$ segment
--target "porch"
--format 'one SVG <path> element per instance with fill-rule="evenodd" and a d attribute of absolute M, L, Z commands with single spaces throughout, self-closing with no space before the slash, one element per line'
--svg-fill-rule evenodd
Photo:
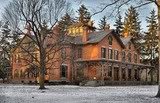
<path fill-rule="evenodd" d="M 88 60 L 78 61 L 76 66 L 77 70 L 76 75 L 77 78 L 76 79 L 80 81 L 86 81 L 84 82 L 91 81 L 97 81 L 101 84 L 110 85 L 114 84 L 117 85 L 138 84 L 151 84 L 152 79 L 151 75 L 148 74 L 148 70 L 155 69 L 154 67 L 147 65 L 124 62 L 110 60 L 106 60 L 100 59 L 102 60 Z M 143 73 L 143 76 L 145 78 L 142 78 L 142 71 L 146 71 L 145 75 L 145 77 Z M 148 76 L 150 76 L 151 79 L 149 80 Z"/>

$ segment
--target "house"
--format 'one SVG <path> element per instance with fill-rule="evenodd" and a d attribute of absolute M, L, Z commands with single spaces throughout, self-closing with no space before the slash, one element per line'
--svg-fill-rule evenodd
<path fill-rule="evenodd" d="M 141 77 L 141 72 L 145 70 L 151 69 L 152 67 L 148 65 L 144 65 L 140 63 L 140 54 L 134 45 L 132 38 L 128 36 L 124 36 L 124 38 L 119 37 L 118 33 L 114 30 L 108 28 L 102 31 L 95 31 L 95 27 L 92 27 L 92 23 L 83 25 L 82 23 L 77 23 L 71 26 L 70 25 L 69 30 L 68 34 L 64 36 L 64 41 L 61 50 L 55 53 L 54 59 L 52 53 L 46 57 L 50 59 L 50 65 L 46 71 L 46 80 L 50 82 L 61 81 L 73 82 L 77 81 L 81 82 L 82 81 L 90 81 L 94 80 L 99 81 L 135 81 L 139 81 L 143 80 Z M 34 66 L 27 64 L 25 60 L 21 60 L 21 56 L 26 53 L 20 51 L 22 47 L 18 46 L 13 52 L 12 57 L 13 55 L 12 62 L 12 74 L 13 80 L 24 81 L 36 81 L 38 77 L 38 73 Z M 33 50 L 29 53 L 34 53 L 36 58 L 39 58 L 37 50 Z M 27 37 L 24 37 L 19 45 L 22 45 Z M 53 44 L 48 41 L 52 41 L 52 39 L 47 41 L 52 45 Z M 36 62 L 32 62 L 32 64 L 36 64 Z M 145 77 L 147 79 L 147 73 Z M 27 58 L 28 56 L 24 56 Z"/>

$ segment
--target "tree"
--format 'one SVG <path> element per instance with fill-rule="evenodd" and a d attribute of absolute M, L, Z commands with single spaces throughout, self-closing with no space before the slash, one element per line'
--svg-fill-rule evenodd
<path fill-rule="evenodd" d="M 140 37 L 140 22 L 138 17 L 139 15 L 135 8 L 134 9 L 132 5 L 125 14 L 124 23 L 123 34 L 128 36 L 132 36 L 133 40 L 137 43 L 137 39 L 138 41 Z"/>
<path fill-rule="evenodd" d="M 144 37 L 144 44 L 143 42 L 144 48 L 143 54 L 145 57 L 149 57 L 147 59 L 152 66 L 157 66 L 154 64 L 158 64 L 154 62 L 157 57 L 158 51 L 158 39 L 157 30 L 158 26 L 157 19 L 157 15 L 155 14 L 155 10 L 152 10 L 150 13 L 150 17 L 147 17 L 146 22 L 147 20 L 148 26 L 147 24 L 148 30 L 149 31 L 145 32 L 146 35 Z M 152 69 L 151 76 L 151 81 L 153 81 L 153 71 Z"/>
<path fill-rule="evenodd" d="M 11 30 L 10 30 L 8 21 L 3 23 L 1 20 L 1 26 L 0 31 L 1 29 L 0 37 L 1 35 L 0 43 L 1 47 L 0 56 L 1 54 L 0 61 L 0 65 L 1 69 L 0 67 L 1 70 L 5 75 L 4 74 L 5 78 L 10 79 L 8 78 L 11 72 L 11 66 L 10 62 L 11 58 L 11 51 L 14 46 L 15 48 L 16 43 L 19 39 L 19 35 L 13 35 L 13 31 L 12 33 Z"/>
<path fill-rule="evenodd" d="M 39 57 L 38 59 L 31 53 L 23 47 L 20 48 L 24 51 L 34 59 L 37 61 L 39 69 L 39 85 L 40 85 L 39 89 L 45 89 L 44 82 L 45 73 L 47 65 L 46 66 L 47 57 L 49 54 L 50 53 L 56 52 L 58 47 L 58 44 L 62 42 L 62 39 L 60 38 L 56 38 L 57 36 L 57 34 L 53 28 L 54 28 L 61 14 L 63 14 L 64 8 L 65 10 L 66 1 L 64 0 L 13 0 L 15 1 L 11 1 L 9 5 L 5 7 L 5 11 L 3 15 L 4 20 L 8 20 L 10 26 L 13 27 L 10 29 L 14 31 L 17 33 L 27 36 L 33 43 L 38 51 L 39 55 Z M 47 44 L 48 38 L 52 39 L 52 43 L 51 41 L 50 44 Z M 23 31 L 25 26 L 27 29 L 27 33 Z M 44 26 L 44 25 L 44 20 L 47 26 L 48 27 Z"/>
<path fill-rule="evenodd" d="M 107 23 L 106 16 L 105 16 L 100 20 L 99 25 L 100 30 L 105 30 Z"/>
<path fill-rule="evenodd" d="M 67 12 L 61 19 L 58 23 L 58 26 L 61 32 L 67 32 L 68 26 L 72 25 L 74 22 L 73 18 L 71 18 L 71 17 Z"/>
<path fill-rule="evenodd" d="M 114 26 L 116 27 L 116 31 L 121 35 L 119 36 L 124 36 L 122 35 L 123 25 L 122 18 L 120 14 L 119 14 L 118 18 L 117 18 L 115 23 Z"/>
<path fill-rule="evenodd" d="M 90 17 L 91 17 L 90 13 L 86 7 L 84 6 L 86 5 L 80 5 L 82 6 L 78 9 L 77 13 L 78 11 L 79 18 L 78 16 L 78 21 L 82 23 L 83 24 L 85 24 L 89 22 L 90 21 Z"/>
<path fill-rule="evenodd" d="M 152 10 L 150 13 L 150 17 L 147 17 L 146 22 L 147 20 L 148 26 L 147 24 L 148 30 L 146 33 L 145 38 L 144 36 L 145 43 L 144 43 L 146 46 L 146 51 L 148 54 L 147 53 L 148 57 L 150 55 L 149 61 L 150 60 L 152 60 L 156 58 L 155 56 L 157 55 L 154 55 L 158 53 L 158 46 L 157 48 L 158 44 L 158 36 L 156 31 L 157 31 L 158 26 L 157 19 L 157 15 L 155 14 L 155 10 Z"/>
<path fill-rule="evenodd" d="M 103 3 L 103 8 L 101 4 L 101 10 L 97 11 L 90 16 L 93 16 L 102 12 L 106 10 L 107 8 L 112 6 L 114 8 L 112 13 L 114 12 L 115 14 L 115 12 L 118 13 L 120 9 L 121 9 L 127 5 L 135 3 L 133 4 L 135 4 L 134 8 L 140 8 L 146 5 L 155 4 L 158 11 L 157 13 L 158 15 L 158 27 L 157 31 L 159 38 L 158 44 L 159 50 L 159 56 L 160 54 L 160 0 L 133 0 L 135 1 L 131 0 L 109 0 L 111 1 L 107 1 L 107 3 Z M 156 97 L 160 97 L 160 74 L 159 77 L 159 87 L 158 92 L 156 96 Z M 160 73 L 160 64 L 158 69 L 159 75 Z M 159 65 L 160 63 L 160 57 L 159 59 Z"/>

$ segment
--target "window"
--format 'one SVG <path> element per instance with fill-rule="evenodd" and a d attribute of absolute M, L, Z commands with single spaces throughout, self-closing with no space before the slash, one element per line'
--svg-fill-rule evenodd
<path fill-rule="evenodd" d="M 130 52 L 129 54 L 128 52 L 128 62 L 131 62 L 131 57 L 132 57 Z"/>
<path fill-rule="evenodd" d="M 138 57 L 137 54 L 134 54 L 134 63 L 138 63 L 137 62 Z"/>
<path fill-rule="evenodd" d="M 106 58 L 106 48 L 102 47 L 101 50 L 101 58 Z"/>
<path fill-rule="evenodd" d="M 112 45 L 113 38 L 111 37 L 113 36 L 110 36 L 108 37 L 109 45 Z"/>
<path fill-rule="evenodd" d="M 63 65 L 62 63 L 61 68 L 61 76 L 62 78 L 66 78 L 67 76 L 67 72 L 68 66 L 67 65 Z"/>
<path fill-rule="evenodd" d="M 108 71 L 108 76 L 111 77 L 112 77 L 112 66 L 109 66 Z"/>
<path fill-rule="evenodd" d="M 114 59 L 117 60 L 118 60 L 119 54 L 119 53 L 116 49 L 114 52 Z"/>
<path fill-rule="evenodd" d="M 128 48 L 131 49 L 131 42 L 129 42 L 129 44 Z"/>
<path fill-rule="evenodd" d="M 126 55 L 124 50 L 123 52 L 122 50 L 122 61 L 125 62 L 125 55 Z"/>
<path fill-rule="evenodd" d="M 82 48 L 78 48 L 78 58 L 82 58 Z"/>
<path fill-rule="evenodd" d="M 108 55 L 109 59 L 112 59 L 112 49 L 109 49 L 109 51 Z"/>

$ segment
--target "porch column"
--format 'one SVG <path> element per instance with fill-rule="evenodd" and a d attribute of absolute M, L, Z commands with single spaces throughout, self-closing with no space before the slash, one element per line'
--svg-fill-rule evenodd
<path fill-rule="evenodd" d="M 126 73 L 125 78 L 127 82 L 128 80 L 128 68 L 129 67 L 125 66 L 125 75 Z"/>
<path fill-rule="evenodd" d="M 102 61 L 101 66 L 101 80 L 104 81 L 104 63 Z"/>
<path fill-rule="evenodd" d="M 114 66 L 112 62 L 111 66 L 112 70 L 112 81 L 114 81 Z"/>
<path fill-rule="evenodd" d="M 119 67 L 119 81 L 122 81 L 122 64 L 120 62 Z"/>
<path fill-rule="evenodd" d="M 148 81 L 147 75 L 148 77 L 147 73 L 148 75 L 147 67 L 146 70 L 146 81 Z"/>
<path fill-rule="evenodd" d="M 133 65 L 132 67 L 131 72 L 131 80 L 134 81 L 135 79 L 135 75 L 134 77 L 135 73 L 135 69 Z"/>

